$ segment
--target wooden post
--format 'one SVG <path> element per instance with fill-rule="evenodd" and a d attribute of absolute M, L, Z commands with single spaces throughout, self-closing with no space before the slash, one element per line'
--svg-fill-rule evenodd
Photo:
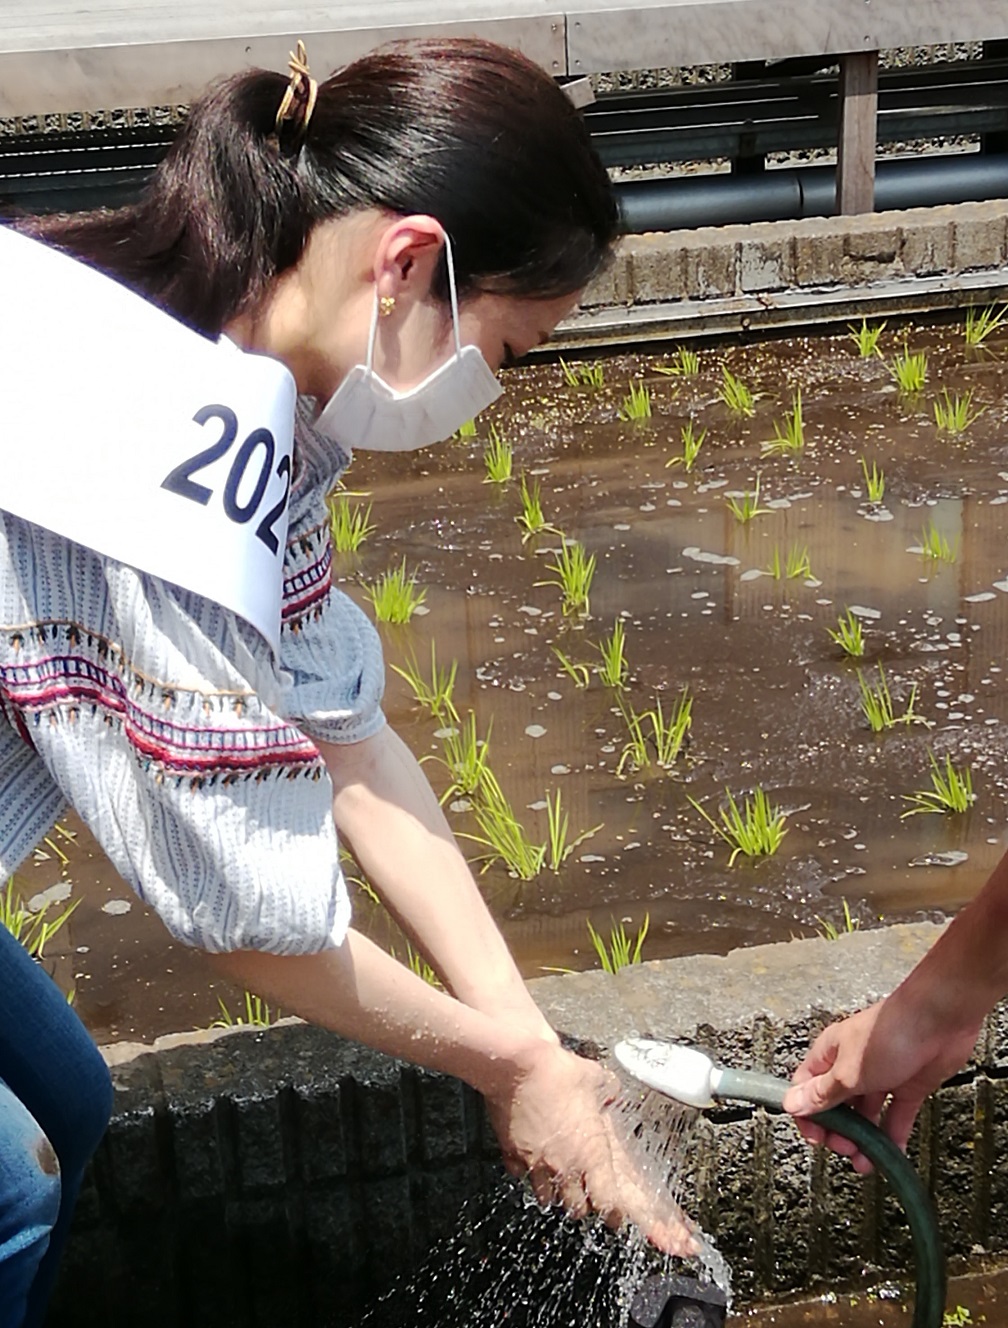
<path fill-rule="evenodd" d="M 841 59 L 839 90 L 840 105 L 836 197 L 836 212 L 845 215 L 868 212 L 874 210 L 874 188 L 878 91 L 878 51 L 844 55 Z"/>
<path fill-rule="evenodd" d="M 765 156 L 755 150 L 755 133 L 741 132 L 738 154 L 732 157 L 730 164 L 730 171 L 733 176 L 747 176 L 764 174 L 766 166 Z M 766 76 L 766 62 L 761 60 L 745 61 L 732 64 L 732 80 L 741 80 L 759 79 Z"/>
<path fill-rule="evenodd" d="M 985 154 L 998 154 L 1008 152 L 1008 129 L 987 133 L 981 136 L 980 151 Z M 1002 60 L 1008 57 L 1008 40 L 984 41 L 982 48 L 982 61 Z"/>

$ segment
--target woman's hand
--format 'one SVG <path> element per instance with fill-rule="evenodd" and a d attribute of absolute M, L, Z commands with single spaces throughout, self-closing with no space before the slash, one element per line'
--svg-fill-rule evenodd
<path fill-rule="evenodd" d="M 684 1217 L 668 1193 L 649 1184 L 634 1159 L 621 1145 L 613 1114 L 605 1108 L 620 1093 L 619 1081 L 602 1067 L 572 1054 L 513 1019 L 489 1016 L 430 986 L 352 928 L 340 948 L 303 956 L 281 956 L 244 950 L 209 957 L 214 966 L 236 985 L 248 987 L 291 1012 L 379 1050 L 464 1079 L 483 1095 L 510 1171 L 529 1175 L 543 1201 L 558 1201 L 575 1216 L 596 1210 L 614 1227 L 631 1220 L 663 1251 L 691 1253 L 690 1235 Z"/>
<path fill-rule="evenodd" d="M 903 987 L 884 1000 L 822 1031 L 793 1076 L 793 1085 L 784 1099 L 784 1109 L 801 1118 L 845 1102 L 879 1125 L 900 1148 L 905 1149 L 922 1101 L 965 1064 L 975 1046 L 982 1020 L 942 1027 L 928 1017 L 928 1009 L 917 1004 Z M 856 1170 L 867 1174 L 873 1166 L 852 1142 L 807 1120 L 799 1120 L 798 1127 L 810 1143 L 823 1144 L 850 1158 Z"/>
<path fill-rule="evenodd" d="M 544 1203 L 558 1202 L 575 1218 L 595 1211 L 614 1229 L 629 1221 L 638 1226 L 651 1243 L 667 1253 L 687 1256 L 698 1251 L 688 1220 L 667 1190 L 642 1173 L 638 1163 L 624 1146 L 609 1106 L 622 1092 L 618 1079 L 599 1064 L 545 1042 L 533 1055 L 523 1058 L 524 1070 L 507 1089 L 486 1098 L 488 1113 L 496 1131 L 507 1168 L 516 1176 L 528 1175 L 537 1198 Z"/>

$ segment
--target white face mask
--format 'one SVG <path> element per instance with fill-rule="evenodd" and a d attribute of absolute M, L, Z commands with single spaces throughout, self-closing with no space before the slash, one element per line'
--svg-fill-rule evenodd
<path fill-rule="evenodd" d="M 453 259 L 450 241 L 446 233 L 445 242 L 455 346 L 454 355 L 414 388 L 399 392 L 384 381 L 372 368 L 377 329 L 378 299 L 376 290 L 370 329 L 366 364 L 358 364 L 347 374 L 316 420 L 315 429 L 351 450 L 410 451 L 445 440 L 495 400 L 503 390 L 476 345 L 461 345 Z"/>

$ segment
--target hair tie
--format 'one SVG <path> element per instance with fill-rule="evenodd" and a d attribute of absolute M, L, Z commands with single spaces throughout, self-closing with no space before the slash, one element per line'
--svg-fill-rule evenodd
<path fill-rule="evenodd" d="M 306 133 L 317 101 L 318 83 L 310 74 L 304 41 L 299 39 L 296 52 L 289 52 L 290 79 L 277 112 L 275 130 L 279 140 L 284 124 L 289 122 L 296 127 L 296 141 L 300 144 Z"/>

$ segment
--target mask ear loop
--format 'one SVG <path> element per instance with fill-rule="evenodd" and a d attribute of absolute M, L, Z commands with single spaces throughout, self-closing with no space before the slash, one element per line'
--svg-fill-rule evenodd
<path fill-rule="evenodd" d="M 448 233 L 443 232 L 444 239 L 452 315 L 456 357 L 460 356 L 462 351 L 457 294 L 452 246 Z M 379 299 L 376 285 L 374 296 L 365 366 L 366 375 L 370 378 L 373 374 L 373 362 L 379 315 Z"/>
<path fill-rule="evenodd" d="M 379 298 L 376 284 L 374 295 L 374 300 L 371 318 L 365 368 L 366 376 L 370 378 L 373 374 L 373 362 L 379 314 Z"/>
<path fill-rule="evenodd" d="M 456 357 L 461 356 L 462 348 L 460 334 L 459 315 L 452 246 L 449 236 L 445 230 L 444 239 L 453 323 Z"/>

